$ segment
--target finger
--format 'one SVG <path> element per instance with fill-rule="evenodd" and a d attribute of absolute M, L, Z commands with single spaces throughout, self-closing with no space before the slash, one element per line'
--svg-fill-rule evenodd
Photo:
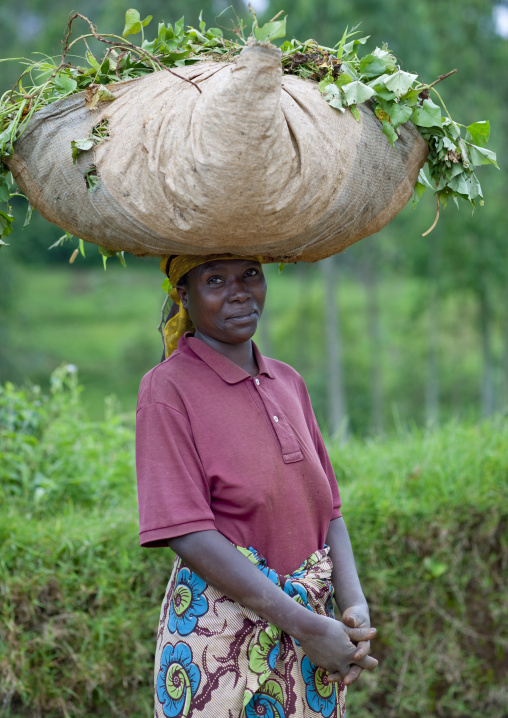
<path fill-rule="evenodd" d="M 358 643 L 372 640 L 376 635 L 376 628 L 354 628 L 346 627 L 346 632 L 350 640 L 355 643 Z"/>
<path fill-rule="evenodd" d="M 328 682 L 339 682 L 343 680 L 342 676 L 340 672 L 336 672 L 328 674 Z"/>
<path fill-rule="evenodd" d="M 344 685 L 348 686 L 355 682 L 361 673 L 363 669 L 357 665 L 352 665 L 348 674 L 344 678 Z"/>
<path fill-rule="evenodd" d="M 357 626 L 358 621 L 357 620 L 354 616 L 349 614 L 350 615 L 343 615 L 341 619 L 343 623 L 349 627 L 353 628 Z"/>
<path fill-rule="evenodd" d="M 368 670 L 372 670 L 378 666 L 378 661 L 371 656 L 367 656 L 359 661 L 355 661 L 355 665 L 357 665 L 364 669 Z"/>
<path fill-rule="evenodd" d="M 362 659 L 369 654 L 370 650 L 370 641 L 363 641 L 358 643 L 355 654 L 354 653 L 353 660 L 356 662 Z"/>

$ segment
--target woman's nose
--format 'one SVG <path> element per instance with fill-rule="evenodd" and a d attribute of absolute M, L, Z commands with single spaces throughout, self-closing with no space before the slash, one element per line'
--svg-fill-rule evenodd
<path fill-rule="evenodd" d="M 229 301 L 245 301 L 250 297 L 250 293 L 243 281 L 239 280 L 235 280 L 230 283 L 228 297 Z"/>

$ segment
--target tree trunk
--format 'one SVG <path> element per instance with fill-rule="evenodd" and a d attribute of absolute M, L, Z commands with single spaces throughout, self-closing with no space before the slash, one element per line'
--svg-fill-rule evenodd
<path fill-rule="evenodd" d="M 327 360 L 327 375 L 329 429 L 332 436 L 342 429 L 342 440 L 347 439 L 347 414 L 343 375 L 343 369 L 342 346 L 340 328 L 340 312 L 336 289 L 337 281 L 336 258 L 333 256 L 321 262 L 324 280 L 325 294 L 324 300 L 325 314 L 325 336 Z"/>
<path fill-rule="evenodd" d="M 371 352 L 371 383 L 370 387 L 371 401 L 371 433 L 380 435 L 384 432 L 384 400 L 382 366 L 382 338 L 379 306 L 378 283 L 376 265 L 378 258 L 377 253 L 372 246 L 372 251 L 367 254 L 364 267 L 365 284 L 367 299 L 367 318 L 368 332 Z"/>
<path fill-rule="evenodd" d="M 439 261 L 440 247 L 437 238 L 434 238 L 433 245 L 430 246 L 429 265 L 429 294 L 427 340 L 427 361 L 425 395 L 425 417 L 427 425 L 435 426 L 439 425 L 440 401 L 439 360 L 439 330 L 440 308 L 439 285 Z"/>
<path fill-rule="evenodd" d="M 262 316 L 259 323 L 259 335 L 262 351 L 265 356 L 273 357 L 273 346 L 271 338 L 270 326 L 271 324 L 270 319 L 271 319 L 269 307 L 265 305 Z"/>

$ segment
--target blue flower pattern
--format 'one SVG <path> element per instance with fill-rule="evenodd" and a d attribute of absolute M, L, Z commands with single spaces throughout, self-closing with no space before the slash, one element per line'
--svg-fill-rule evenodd
<path fill-rule="evenodd" d="M 265 718 L 286 718 L 283 709 L 280 703 L 270 696 L 262 694 L 256 694 L 245 708 L 245 714 L 246 718 L 259 718 L 259 716 L 263 716 Z"/>
<path fill-rule="evenodd" d="M 161 657 L 161 663 L 157 679 L 156 688 L 157 697 L 163 708 L 164 715 L 168 718 L 187 718 L 190 712 L 192 696 L 198 691 L 201 675 L 198 666 L 192 662 L 192 653 L 190 647 L 182 641 L 174 645 L 168 644 L 164 647 Z"/>
<path fill-rule="evenodd" d="M 186 568 L 182 568 L 177 575 L 177 579 L 170 607 L 170 613 L 168 621 L 168 628 L 171 633 L 178 632 L 179 635 L 184 636 L 190 635 L 197 625 L 198 618 L 206 613 L 208 609 L 208 603 L 206 596 L 202 595 L 208 585 L 197 575 Z"/>
<path fill-rule="evenodd" d="M 307 656 L 304 656 L 302 663 L 302 673 L 306 686 L 306 698 L 309 705 L 316 713 L 320 713 L 325 718 L 329 718 L 336 707 L 336 703 L 337 699 L 336 694 L 335 684 L 327 681 L 327 675 L 319 670 L 317 666 L 311 663 Z"/>

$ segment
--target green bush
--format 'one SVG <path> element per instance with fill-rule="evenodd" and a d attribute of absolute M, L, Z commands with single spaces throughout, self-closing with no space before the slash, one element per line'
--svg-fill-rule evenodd
<path fill-rule="evenodd" d="M 36 387 L 20 389 L 8 384 L 0 389 L 0 460 L 2 485 L 0 523 L 0 717 L 23 716 L 27 718 L 148 717 L 152 711 L 152 665 L 159 610 L 173 560 L 171 551 L 139 549 L 133 456 L 133 417 L 119 415 L 111 403 L 102 422 L 91 422 L 84 416 L 75 370 L 66 365 L 53 374 L 51 395 L 45 398 Z M 508 426 L 501 417 L 478 426 L 450 425 L 441 431 L 413 433 L 378 442 L 351 441 L 343 448 L 333 443 L 330 447 L 362 581 L 379 634 L 372 651 L 382 659 L 378 671 L 363 675 L 348 693 L 349 714 L 369 718 L 438 716 L 444 718 L 499 718 L 508 715 L 507 658 L 508 492 Z"/>
<path fill-rule="evenodd" d="M 44 396 L 36 385 L 19 390 L 9 383 L 0 388 L 0 498 L 17 497 L 39 514 L 49 507 L 53 510 L 61 510 L 64 504 L 93 506 L 106 500 L 111 504 L 122 502 L 126 496 L 133 496 L 135 481 L 133 477 L 133 416 L 121 416 L 115 410 L 114 397 L 105 401 L 105 419 L 101 422 L 91 422 L 87 420 L 80 400 L 81 388 L 78 384 L 76 366 L 65 363 L 51 375 L 51 398 Z"/>

